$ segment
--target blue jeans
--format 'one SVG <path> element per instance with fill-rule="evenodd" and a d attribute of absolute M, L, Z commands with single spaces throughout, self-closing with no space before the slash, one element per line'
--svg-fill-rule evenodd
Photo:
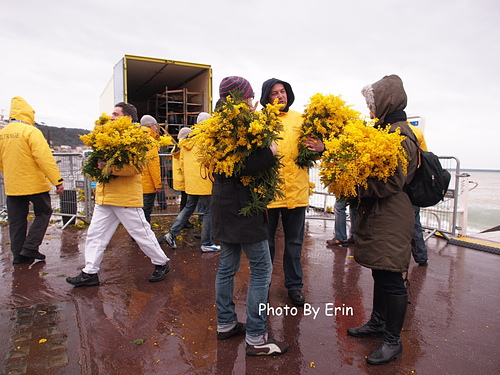
<path fill-rule="evenodd" d="M 212 237 L 212 224 L 210 206 L 211 195 L 188 195 L 187 201 L 185 206 L 177 216 L 171 226 L 169 231 L 173 236 L 177 236 L 184 227 L 186 223 L 196 209 L 196 208 L 199 203 L 200 213 L 203 213 L 202 218 L 201 245 L 206 246 L 213 244 Z"/>
<path fill-rule="evenodd" d="M 241 254 L 243 249 L 249 262 L 251 271 L 250 281 L 248 287 L 246 306 L 247 323 L 246 330 L 246 334 L 252 336 L 257 336 L 267 334 L 267 318 L 265 309 L 263 309 L 259 315 L 259 305 L 267 303 L 269 287 L 271 281 L 272 269 L 272 265 L 269 250 L 268 240 L 252 243 L 236 244 L 221 242 L 221 247 L 219 265 L 217 272 L 215 285 L 216 291 L 216 304 L 217 308 L 218 324 L 225 324 L 234 323 L 238 321 L 233 300 L 234 284 L 234 277 L 240 266 Z"/>
<path fill-rule="evenodd" d="M 272 261 L 274 261 L 275 251 L 275 235 L 278 224 L 280 213 L 281 215 L 285 242 L 284 247 L 283 262 L 283 266 L 285 278 L 285 287 L 290 290 L 301 290 L 303 286 L 302 280 L 303 276 L 303 272 L 301 262 L 301 256 L 304 233 L 306 207 L 298 207 L 293 209 L 281 208 L 268 209 L 269 217 L 269 222 L 268 226 L 269 234 L 269 246 Z"/>
<path fill-rule="evenodd" d="M 428 259 L 428 254 L 425 242 L 423 237 L 423 233 L 421 224 L 420 219 L 420 207 L 414 206 L 415 215 L 414 234 L 413 239 L 411 245 L 411 249 L 414 260 L 418 263 L 426 262 Z"/>
<path fill-rule="evenodd" d="M 337 240 L 346 242 L 348 240 L 346 226 L 346 207 L 349 206 L 350 222 L 351 222 L 350 229 L 350 238 L 354 238 L 354 225 L 357 214 L 357 207 L 350 203 L 347 198 L 337 198 L 334 205 L 335 224 L 334 225 L 335 237 Z"/>

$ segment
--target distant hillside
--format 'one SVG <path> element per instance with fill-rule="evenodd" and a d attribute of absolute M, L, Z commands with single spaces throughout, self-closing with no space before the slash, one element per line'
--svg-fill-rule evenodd
<path fill-rule="evenodd" d="M 61 128 L 50 126 L 37 124 L 36 127 L 42 131 L 45 137 L 53 147 L 65 145 L 74 148 L 83 146 L 83 142 L 80 140 L 79 135 L 87 134 L 91 131 L 84 129 L 66 128 Z"/>

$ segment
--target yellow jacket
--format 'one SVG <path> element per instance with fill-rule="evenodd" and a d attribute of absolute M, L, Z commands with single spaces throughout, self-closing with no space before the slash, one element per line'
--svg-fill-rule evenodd
<path fill-rule="evenodd" d="M 181 155 L 179 144 L 175 145 L 172 151 L 172 171 L 173 185 L 173 189 L 179 191 L 185 191 L 184 173 L 181 167 L 180 157 Z"/>
<path fill-rule="evenodd" d="M 186 193 L 192 195 L 212 195 L 212 178 L 205 167 L 198 162 L 198 156 L 196 143 L 193 139 L 188 137 L 182 140 L 179 144 L 181 149 L 180 154 L 180 167 L 183 172 Z"/>
<path fill-rule="evenodd" d="M 278 155 L 284 157 L 280 160 L 283 165 L 280 169 L 280 175 L 283 180 L 283 185 L 280 186 L 281 191 L 284 193 L 285 197 L 279 200 L 274 201 L 269 204 L 267 208 L 285 208 L 292 209 L 298 207 L 304 207 L 309 205 L 309 177 L 307 169 L 300 167 L 294 162 L 298 155 L 298 146 L 300 130 L 303 120 L 301 114 L 290 109 L 288 112 L 282 112 L 280 115 L 284 128 L 280 135 L 283 139 L 278 141 Z"/>
<path fill-rule="evenodd" d="M 423 133 L 421 129 L 413 125 L 409 124 L 409 125 L 411 129 L 415 135 L 419 144 L 420 148 L 424 151 L 428 151 L 428 150 L 425 139 Z"/>
<path fill-rule="evenodd" d="M 142 176 L 143 194 L 155 193 L 156 189 L 160 189 L 162 186 L 160 166 L 160 161 L 158 149 L 157 147 L 154 147 L 149 150 L 149 155 L 151 158 L 148 163 L 145 167 L 142 172 Z M 155 138 L 156 132 L 152 129 L 143 125 L 143 130 L 149 133 L 151 137 Z"/>
<path fill-rule="evenodd" d="M 128 164 L 119 169 L 115 166 L 112 167 L 112 175 L 117 176 L 106 183 L 98 183 L 96 189 L 96 195 L 95 202 L 100 205 L 107 205 L 123 207 L 143 207 L 143 191 L 141 173 L 133 166 Z"/>
<path fill-rule="evenodd" d="M 50 191 L 53 186 L 63 183 L 60 172 L 48 144 L 41 131 L 34 126 L 34 109 L 21 97 L 14 97 L 11 102 L 10 123 L 0 131 L 0 171 L 4 174 L 5 191 L 6 195 L 15 196 L 31 195 Z"/>

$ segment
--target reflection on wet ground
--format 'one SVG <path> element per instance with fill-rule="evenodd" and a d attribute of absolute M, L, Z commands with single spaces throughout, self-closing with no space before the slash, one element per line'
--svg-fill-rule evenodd
<path fill-rule="evenodd" d="M 198 228 L 183 231 L 184 244 L 175 251 L 162 244 L 171 261 L 172 270 L 162 282 L 150 284 L 147 280 L 153 269 L 149 260 L 120 226 L 106 251 L 100 275 L 101 286 L 86 288 L 73 288 L 65 282 L 65 276 L 78 274 L 84 262 L 83 252 L 86 230 L 67 229 L 62 231 L 55 226 L 50 226 L 41 250 L 47 257 L 47 262 L 28 266 L 11 264 L 7 229 L 2 227 L 0 303 L 0 370 L 2 374 L 276 374 L 490 374 L 500 372 L 499 328 L 500 324 L 500 256 L 450 245 L 438 237 L 428 240 L 430 259 L 428 267 L 412 265 L 409 273 L 411 300 L 403 332 L 404 357 L 386 366 L 369 366 L 363 358 L 379 345 L 379 338 L 348 338 L 345 329 L 365 323 L 371 311 L 372 283 L 370 270 L 358 266 L 352 257 L 353 247 L 327 247 L 325 241 L 333 236 L 333 221 L 308 219 L 303 258 L 305 292 L 309 305 L 293 310 L 283 285 L 282 266 L 277 256 L 269 300 L 269 324 L 271 337 L 289 342 L 291 351 L 278 357 L 246 357 L 243 337 L 217 342 L 214 283 L 219 254 L 199 252 Z M 248 263 L 244 260 L 236 279 L 235 297 L 239 319 L 244 320 L 247 282 L 249 278 Z"/>

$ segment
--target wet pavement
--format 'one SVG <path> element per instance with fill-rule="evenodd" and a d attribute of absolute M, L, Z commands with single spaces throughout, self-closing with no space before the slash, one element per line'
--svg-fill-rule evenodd
<path fill-rule="evenodd" d="M 448 244 L 445 240 L 435 237 L 428 240 L 429 266 L 421 267 L 412 262 L 409 272 L 411 300 L 402 334 L 404 357 L 384 366 L 367 366 L 364 357 L 379 346 L 379 338 L 348 338 L 345 329 L 363 324 L 371 313 L 372 283 L 370 270 L 361 267 L 353 260 L 353 247 L 327 247 L 325 241 L 333 236 L 333 221 L 308 219 L 303 254 L 305 294 L 310 307 L 293 309 L 283 285 L 282 265 L 277 255 L 269 300 L 269 320 L 270 336 L 290 343 L 289 353 L 274 357 L 246 357 L 243 336 L 223 341 L 216 340 L 216 319 L 214 283 L 219 254 L 199 252 L 198 228 L 183 231 L 183 245 L 176 250 L 161 245 L 171 260 L 171 271 L 163 282 L 151 283 L 146 280 L 154 269 L 149 260 L 120 226 L 106 251 L 100 274 L 101 286 L 75 289 L 65 282 L 65 277 L 78 274 L 84 263 L 83 251 L 86 231 L 69 228 L 63 231 L 56 225 L 50 226 L 41 249 L 48 261 L 31 266 L 11 264 L 7 227 L 1 229 L 0 274 L 0 374 L 121 374 L 467 374 L 500 374 L 500 255 Z M 246 288 L 250 272 L 245 259 L 236 278 L 235 297 L 239 319 L 245 321 Z M 280 240 L 277 254 L 283 253 Z"/>

